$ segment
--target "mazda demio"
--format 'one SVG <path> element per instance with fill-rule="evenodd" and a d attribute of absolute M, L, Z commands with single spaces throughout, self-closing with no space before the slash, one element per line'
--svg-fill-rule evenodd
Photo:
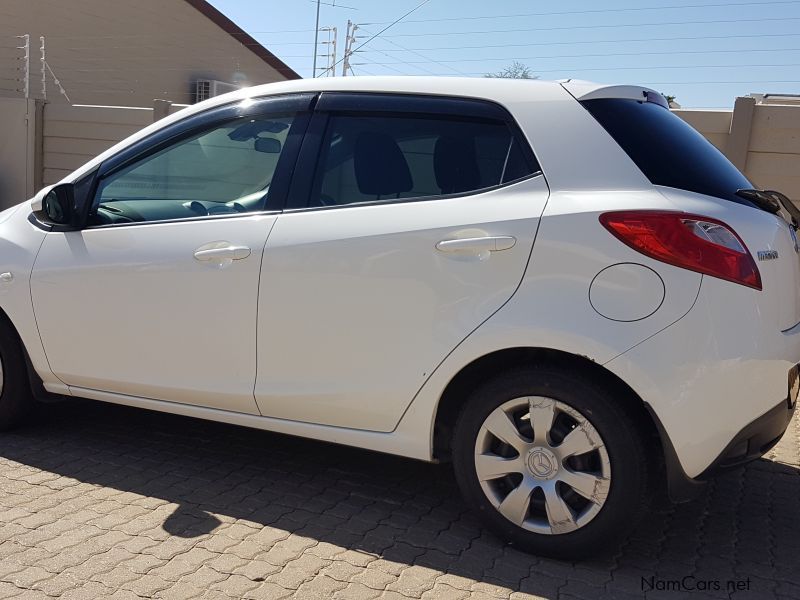
<path fill-rule="evenodd" d="M 2 365 L 1 428 L 19 424 L 36 400 L 74 396 L 274 431 L 452 465 L 464 499 L 498 536 L 522 549 L 551 556 L 578 557 L 620 541 L 664 483 L 674 501 L 688 500 L 717 471 L 762 456 L 782 437 L 796 405 L 800 351 L 800 258 L 796 232 L 800 214 L 783 194 L 756 188 L 722 154 L 670 110 L 661 94 L 640 87 L 522 80 L 361 77 L 284 82 L 245 89 L 192 106 L 145 128 L 34 197 L 0 214 L 0 357 Z"/>

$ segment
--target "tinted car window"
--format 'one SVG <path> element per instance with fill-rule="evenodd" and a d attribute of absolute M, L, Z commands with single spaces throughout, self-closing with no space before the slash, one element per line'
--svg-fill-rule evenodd
<path fill-rule="evenodd" d="M 538 171 L 538 166 L 533 165 L 520 142 L 507 124 L 502 121 L 425 116 L 406 116 L 333 114 L 330 118 L 322 144 L 322 151 L 310 206 L 341 205 L 374 201 L 462 194 L 514 181 Z"/>
<path fill-rule="evenodd" d="M 102 224 L 160 220 L 256 211 L 263 209 L 267 194 L 293 120 L 292 115 L 236 119 L 177 142 L 114 173 L 101 181 L 96 195 L 91 224 Z"/>
<path fill-rule="evenodd" d="M 749 204 L 749 202 L 735 195 L 736 190 L 754 187 L 723 154 L 687 123 L 663 107 L 655 103 L 626 99 L 595 99 L 581 102 L 615 140 L 653 184 L 671 187 L 731 200 L 738 203 Z"/>

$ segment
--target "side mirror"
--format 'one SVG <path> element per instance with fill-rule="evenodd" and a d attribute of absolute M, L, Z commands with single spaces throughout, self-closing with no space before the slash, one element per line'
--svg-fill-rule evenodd
<path fill-rule="evenodd" d="M 43 189 L 35 196 L 32 202 L 32 209 L 36 218 L 45 223 L 55 225 L 68 226 L 73 224 L 76 214 L 74 198 L 74 186 L 70 182 Z"/>

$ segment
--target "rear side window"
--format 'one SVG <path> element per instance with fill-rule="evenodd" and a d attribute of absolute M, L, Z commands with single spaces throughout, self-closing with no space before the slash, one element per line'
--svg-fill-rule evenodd
<path fill-rule="evenodd" d="M 487 119 L 454 118 L 449 116 L 365 114 L 334 114 L 330 117 L 322 143 L 321 155 L 309 206 L 330 206 L 379 201 L 424 198 L 455 194 L 464 194 L 515 181 L 539 171 L 530 154 L 506 122 Z"/>
<path fill-rule="evenodd" d="M 705 194 L 749 205 L 748 201 L 736 196 L 736 190 L 754 187 L 727 158 L 691 126 L 665 108 L 653 102 L 645 102 L 629 99 L 593 99 L 581 103 L 616 141 L 653 184 Z"/>

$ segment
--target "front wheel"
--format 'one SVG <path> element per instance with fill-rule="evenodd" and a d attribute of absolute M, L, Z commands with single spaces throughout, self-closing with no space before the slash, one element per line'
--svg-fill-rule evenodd
<path fill-rule="evenodd" d="M 20 341 L 15 330 L 4 320 L 0 318 L 0 431 L 8 430 L 22 423 L 31 409 L 32 401 L 25 362 Z"/>
<path fill-rule="evenodd" d="M 488 382 L 470 395 L 455 427 L 453 442 L 453 459 L 456 478 L 468 503 L 480 513 L 490 528 L 505 540 L 527 551 L 560 558 L 575 558 L 591 554 L 620 541 L 635 523 L 646 502 L 646 453 L 641 431 L 611 395 L 590 380 L 552 367 L 541 367 L 513 371 Z"/>

